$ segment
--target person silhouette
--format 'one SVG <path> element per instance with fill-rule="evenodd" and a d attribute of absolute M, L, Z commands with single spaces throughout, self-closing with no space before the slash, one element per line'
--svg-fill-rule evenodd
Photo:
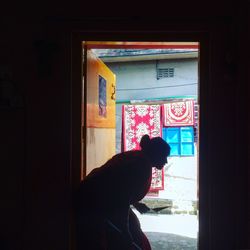
<path fill-rule="evenodd" d="M 90 250 L 95 249 L 101 250 L 105 249 L 112 250 L 117 250 L 140 249 L 147 250 L 151 249 L 150 245 L 144 233 L 142 232 L 139 221 L 131 208 L 132 204 L 139 212 L 143 213 L 149 210 L 147 206 L 140 202 L 148 192 L 151 184 L 152 174 L 152 166 L 158 169 L 162 169 L 167 162 L 167 158 L 170 153 L 170 147 L 167 142 L 160 137 L 151 138 L 147 135 L 143 135 L 141 139 L 140 144 L 141 150 L 133 150 L 124 152 L 117 154 L 110 159 L 103 165 L 91 171 L 81 182 L 75 198 L 76 218 L 77 245 L 79 250 L 85 249 Z"/>

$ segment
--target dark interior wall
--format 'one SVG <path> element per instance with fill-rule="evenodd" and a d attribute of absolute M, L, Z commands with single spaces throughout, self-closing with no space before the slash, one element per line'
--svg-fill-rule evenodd
<path fill-rule="evenodd" d="M 203 173 L 203 177 L 209 173 L 210 187 L 204 194 L 208 199 L 202 204 L 208 217 L 201 220 L 207 228 L 204 232 L 209 233 L 210 243 L 201 245 L 202 249 L 242 249 L 250 247 L 250 242 L 247 242 L 250 222 L 248 206 L 248 191 L 250 187 L 247 183 L 249 164 L 247 157 L 248 153 L 246 132 L 249 127 L 247 116 L 247 105 L 249 72 L 248 68 L 249 22 L 249 2 L 238 2 L 219 1 L 215 3 L 190 5 L 174 3 L 153 11 L 150 5 L 133 4 L 133 8 L 121 8 L 114 12 L 105 2 L 97 6 L 89 6 L 86 12 L 83 3 L 79 6 L 59 5 L 44 2 L 28 8 L 17 6 L 10 12 L 6 12 L 1 21 L 0 60 L 0 72 L 7 72 L 10 77 L 10 82 L 13 87 L 12 104 L 0 108 L 1 119 L 1 156 L 0 160 L 1 172 L 1 228 L 0 235 L 1 249 L 21 249 L 30 250 L 49 249 L 58 250 L 69 249 L 70 186 L 70 118 L 71 50 L 70 40 L 71 30 L 90 28 L 101 30 L 119 30 L 121 25 L 125 30 L 135 29 L 137 25 L 140 30 L 164 28 L 166 24 L 172 23 L 171 30 L 180 29 L 180 25 L 190 22 L 196 27 L 198 22 L 209 30 L 210 58 L 209 72 L 205 73 L 209 78 L 208 99 L 210 120 L 202 127 L 211 129 L 204 148 L 210 151 L 209 164 L 205 165 L 211 169 Z M 177 14 L 172 10 L 178 10 Z M 232 116 L 232 110 L 236 115 Z M 144 21 L 147 25 L 143 26 Z"/>
<path fill-rule="evenodd" d="M 246 143 L 245 137 L 240 135 L 243 131 L 247 131 L 248 126 L 244 117 L 244 108 L 246 104 L 245 94 L 247 90 L 246 85 L 242 83 L 246 81 L 246 62 L 243 56 L 245 53 L 244 49 L 247 45 L 243 35 L 247 27 L 246 27 L 241 15 L 234 20 L 229 21 L 228 25 L 221 26 L 217 23 L 212 32 L 211 41 L 212 44 L 210 58 L 210 89 L 211 101 L 208 106 L 210 121 L 206 121 L 209 125 L 209 137 L 207 141 L 209 145 L 211 155 L 209 159 L 210 163 L 208 165 L 209 169 L 208 173 L 210 177 L 209 200 L 209 213 L 211 217 L 210 231 L 210 235 L 213 240 L 210 243 L 211 249 L 218 249 L 218 245 L 223 249 L 241 249 L 246 247 L 244 241 L 246 225 L 244 223 L 247 206 L 246 197 L 247 182 L 246 175 L 246 159 L 247 151 L 245 147 Z M 230 239 L 225 241 L 227 237 Z"/>
<path fill-rule="evenodd" d="M 249 112 L 247 111 L 248 107 L 247 101 L 249 97 L 249 93 L 250 73 L 249 68 L 250 64 L 248 59 L 250 55 L 249 51 L 246 49 L 249 43 L 250 17 L 250 3 L 248 0 L 248 5 L 240 12 L 239 19 L 238 17 L 234 29 L 237 36 L 233 38 L 237 53 L 234 55 L 235 59 L 235 63 L 228 68 L 235 68 L 234 72 L 237 83 L 236 94 L 238 103 L 236 106 L 236 110 L 237 118 L 235 122 L 236 124 L 235 142 L 238 146 L 239 150 L 236 151 L 236 163 L 235 161 L 236 170 L 233 174 L 237 180 L 237 186 L 239 182 L 239 188 L 237 191 L 237 204 L 241 204 L 235 208 L 236 215 L 235 220 L 245 221 L 248 223 L 241 227 L 245 227 L 243 232 L 241 228 L 237 228 L 237 234 L 236 236 L 240 242 L 244 242 L 244 238 L 247 239 L 247 246 L 243 244 L 240 245 L 241 248 L 250 248 L 250 222 L 249 218 L 250 212 L 249 193 L 250 195 L 249 170 L 249 148 L 248 143 L 249 139 Z M 246 131 L 248 136 L 242 136 L 242 131 Z M 245 114 L 248 114 L 246 118 Z"/>
<path fill-rule="evenodd" d="M 1 175 L 2 179 L 1 192 L 2 196 L 1 207 L 1 240 L 0 249 L 37 249 L 68 249 L 69 241 L 69 187 L 70 127 L 70 45 L 64 43 L 70 40 L 65 35 L 62 39 L 56 30 L 51 34 L 46 28 L 46 24 L 35 19 L 31 20 L 24 18 L 6 18 L 3 28 L 1 47 L 1 66 L 7 68 L 11 73 L 15 90 L 22 100 L 22 104 L 7 105 L 1 109 Z"/>

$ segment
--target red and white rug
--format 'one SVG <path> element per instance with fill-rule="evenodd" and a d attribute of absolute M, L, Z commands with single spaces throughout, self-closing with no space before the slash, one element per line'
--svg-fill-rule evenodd
<path fill-rule="evenodd" d="M 178 126 L 193 126 L 194 124 L 194 101 L 192 100 L 187 100 L 189 101 L 173 102 L 167 103 L 163 105 L 163 125 L 167 127 Z"/>
<path fill-rule="evenodd" d="M 123 147 L 124 151 L 132 150 L 136 150 L 140 149 L 139 143 L 143 135 L 148 134 L 151 138 L 155 137 L 162 136 L 161 111 L 161 105 L 123 105 L 122 109 L 123 129 Z M 164 190 L 164 174 L 163 170 L 157 170 L 156 168 L 152 168 L 152 179 L 150 191 L 160 190 Z"/>

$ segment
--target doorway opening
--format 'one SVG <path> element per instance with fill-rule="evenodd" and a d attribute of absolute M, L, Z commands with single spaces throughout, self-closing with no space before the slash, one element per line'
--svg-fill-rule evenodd
<path fill-rule="evenodd" d="M 198 218 L 199 208 L 198 204 L 199 158 L 199 51 L 200 47 L 199 42 L 108 42 L 82 41 L 83 60 L 83 82 L 82 125 L 83 129 L 82 152 L 82 179 L 95 168 L 100 166 L 115 154 L 124 151 L 138 149 L 138 142 L 142 135 L 146 133 L 151 137 L 160 136 L 171 145 L 171 154 L 167 163 L 162 171 L 153 170 L 153 177 L 149 193 L 144 197 L 143 202 L 153 209 L 149 214 L 141 214 L 134 210 L 140 221 L 142 229 L 148 237 L 153 249 L 157 250 L 166 249 L 197 249 L 198 235 Z M 157 208 L 166 206 L 166 208 L 158 211 Z"/>

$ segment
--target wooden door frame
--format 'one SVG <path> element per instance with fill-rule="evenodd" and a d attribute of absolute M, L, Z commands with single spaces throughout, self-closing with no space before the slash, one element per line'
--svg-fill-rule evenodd
<path fill-rule="evenodd" d="M 98 30 L 91 31 L 87 30 L 72 32 L 72 59 L 71 63 L 72 67 L 71 90 L 71 162 L 71 181 L 72 193 L 77 188 L 84 173 L 81 168 L 81 137 L 85 135 L 81 128 L 81 123 L 82 83 L 82 77 L 83 73 L 82 64 L 82 41 L 113 41 L 115 38 L 115 41 L 149 41 L 160 42 L 164 41 L 169 42 L 200 42 L 199 78 L 199 82 L 198 86 L 200 110 L 201 116 L 199 126 L 199 141 L 200 139 L 199 151 L 202 156 L 199 160 L 198 164 L 199 168 L 199 223 L 199 233 L 198 242 L 199 250 L 210 249 L 209 244 L 210 237 L 209 230 L 212 216 L 209 211 L 210 187 L 211 179 L 208 164 L 208 160 L 210 156 L 209 139 L 209 134 L 203 131 L 209 131 L 209 116 L 209 102 L 213 99 L 209 94 L 209 38 L 209 31 L 192 30 L 188 31 L 184 26 L 185 30 L 175 32 L 166 30 L 154 31 L 150 30 L 146 31 L 107 31 L 105 32 Z M 72 242 L 71 249 L 74 249 Z M 72 240 L 75 235 L 71 235 Z M 83 92 L 86 94 L 86 88 Z M 154 35 L 152 40 L 152 34 Z"/>

